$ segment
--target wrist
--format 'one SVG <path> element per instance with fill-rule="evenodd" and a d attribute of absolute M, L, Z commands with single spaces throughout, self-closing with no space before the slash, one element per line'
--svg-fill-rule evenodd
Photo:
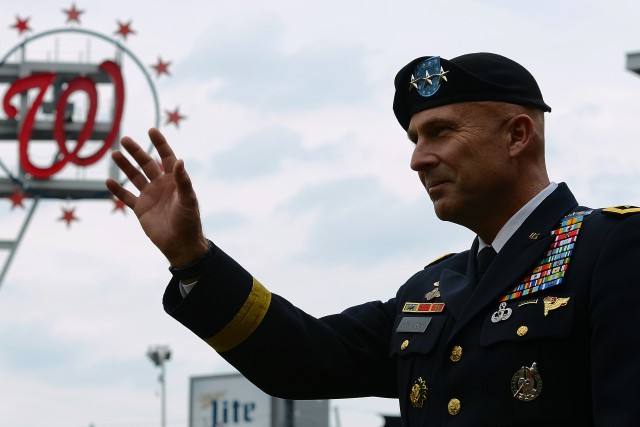
<path fill-rule="evenodd" d="M 213 261 L 214 251 L 214 245 L 211 241 L 207 241 L 206 251 L 189 264 L 178 264 L 177 266 L 172 263 L 169 269 L 173 277 L 185 283 L 188 283 L 196 281 Z"/>
<path fill-rule="evenodd" d="M 210 248 L 209 242 L 206 238 L 202 237 L 202 239 L 198 240 L 197 244 L 190 244 L 172 248 L 171 253 L 166 252 L 165 255 L 167 258 L 171 267 L 177 269 L 181 269 L 193 264 L 206 255 Z"/>

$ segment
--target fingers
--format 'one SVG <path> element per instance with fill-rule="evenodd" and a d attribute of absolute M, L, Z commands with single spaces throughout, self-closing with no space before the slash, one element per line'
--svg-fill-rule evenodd
<path fill-rule="evenodd" d="M 153 180 L 164 173 L 163 172 L 157 162 L 130 137 L 125 136 L 121 140 L 122 147 L 130 154 L 149 180 Z M 162 164 L 165 173 L 172 173 L 176 160 L 176 156 L 162 133 L 157 129 L 153 128 L 149 130 L 149 137 L 156 150 L 160 156 Z M 144 187 L 143 179 L 136 178 L 137 184 L 133 181 L 138 174 L 129 169 L 129 162 L 124 159 L 119 156 L 114 156 L 114 160 L 118 165 L 127 175 L 131 181 L 135 184 L 138 189 L 143 190 L 140 186 Z M 127 168 L 131 174 L 127 173 L 123 167 Z"/>
<path fill-rule="evenodd" d="M 173 151 L 162 133 L 157 129 L 153 128 L 149 130 L 149 136 L 160 157 L 162 164 L 165 173 L 171 173 L 173 170 L 177 159 Z"/>
<path fill-rule="evenodd" d="M 153 158 L 134 141 L 129 137 L 124 136 L 121 140 L 122 145 L 142 169 L 149 180 L 152 180 L 163 174 L 159 166 Z"/>
<path fill-rule="evenodd" d="M 183 205 L 191 207 L 197 206 L 197 199 L 190 178 L 185 169 L 183 160 L 177 160 L 175 163 L 173 172 L 174 180 L 176 184 L 180 201 Z"/>
<path fill-rule="evenodd" d="M 147 177 L 146 177 L 119 151 L 115 150 L 112 154 L 112 158 L 116 164 L 139 191 L 143 191 L 148 183 Z M 123 143 L 126 142 L 123 138 Z"/>
<path fill-rule="evenodd" d="M 108 190 L 116 197 L 120 200 L 128 207 L 133 210 L 137 199 L 133 194 L 124 188 L 116 181 L 114 179 L 108 178 L 105 183 Z"/>
<path fill-rule="evenodd" d="M 113 151 L 112 158 L 115 163 L 141 193 L 150 182 L 166 173 L 172 174 L 178 186 L 180 196 L 184 203 L 190 201 L 197 204 L 190 179 L 184 168 L 184 162 L 180 161 L 179 174 L 174 171 L 177 160 L 173 151 L 163 135 L 159 130 L 152 128 L 149 132 L 149 136 L 161 159 L 163 172 L 157 162 L 131 138 L 126 136 L 121 139 L 121 145 L 141 168 L 142 172 L 133 164 L 118 150 Z M 107 185 L 109 190 L 131 208 L 137 198 L 114 180 L 108 180 Z"/>

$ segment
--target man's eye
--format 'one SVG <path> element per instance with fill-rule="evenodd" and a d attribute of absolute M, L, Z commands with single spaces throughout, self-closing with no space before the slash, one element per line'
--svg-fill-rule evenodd
<path fill-rule="evenodd" d="M 442 136 L 446 134 L 452 130 L 452 128 L 447 126 L 439 126 L 432 129 L 432 136 Z"/>

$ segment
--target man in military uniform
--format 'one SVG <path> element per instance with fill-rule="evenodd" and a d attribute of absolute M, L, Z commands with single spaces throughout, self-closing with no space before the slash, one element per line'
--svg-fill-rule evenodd
<path fill-rule="evenodd" d="M 531 73 L 514 61 L 495 54 L 475 53 L 448 60 L 437 57 L 419 57 L 400 70 L 395 81 L 394 113 L 415 146 L 411 162 L 432 201 L 438 218 L 463 225 L 478 234 L 468 251 L 440 258 L 412 276 L 388 302 L 369 302 L 317 320 L 269 291 L 260 282 L 203 236 L 196 197 L 183 165 L 157 130 L 149 134 L 162 160 L 164 171 L 132 140 L 124 137 L 122 144 L 142 168 L 141 173 L 118 152 L 112 157 L 141 193 L 137 197 L 110 179 L 108 189 L 136 213 L 145 232 L 170 261 L 173 277 L 164 295 L 165 310 L 204 340 L 268 394 L 292 399 L 376 396 L 399 398 L 403 426 L 640 426 L 640 390 L 635 384 L 640 376 L 640 224 L 639 209 L 626 206 L 598 210 L 580 206 L 566 185 L 549 182 L 544 159 L 544 112 L 550 112 Z"/>

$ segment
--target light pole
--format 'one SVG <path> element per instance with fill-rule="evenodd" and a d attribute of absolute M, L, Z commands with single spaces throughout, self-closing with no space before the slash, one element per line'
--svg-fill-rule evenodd
<path fill-rule="evenodd" d="M 627 57 L 626 66 L 627 70 L 640 74 L 640 52 L 634 52 L 632 53 L 627 53 Z"/>
<path fill-rule="evenodd" d="M 161 371 L 160 375 L 158 379 L 161 384 L 161 427 L 166 427 L 166 403 L 165 398 L 166 394 L 165 367 L 165 362 L 169 360 L 171 355 L 171 352 L 168 346 L 164 345 L 156 345 L 148 348 L 147 354 L 148 358 L 153 362 L 155 366 L 160 367 Z"/>

